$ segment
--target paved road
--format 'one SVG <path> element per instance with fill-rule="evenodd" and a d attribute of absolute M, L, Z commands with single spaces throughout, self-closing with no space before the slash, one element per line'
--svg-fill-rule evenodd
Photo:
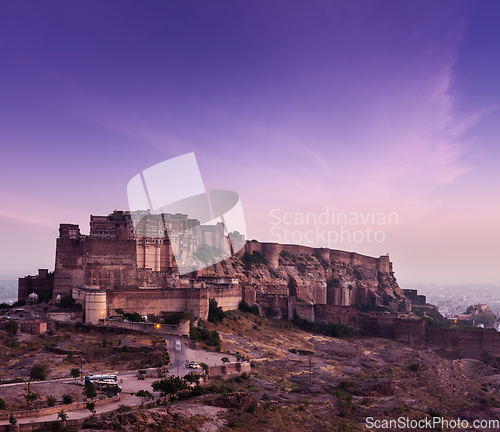
<path fill-rule="evenodd" d="M 163 335 L 166 340 L 172 363 L 168 366 L 169 370 L 169 375 L 173 375 L 185 376 L 191 369 L 187 368 L 187 363 L 192 360 L 197 360 L 213 366 L 222 364 L 221 357 L 227 357 L 232 361 L 236 361 L 235 356 L 202 350 L 194 350 L 188 347 L 184 340 L 180 338 L 168 335 Z M 151 384 L 160 378 L 147 378 L 144 380 L 137 380 L 137 371 L 129 372 L 117 373 L 120 385 L 122 389 L 120 401 L 96 407 L 97 414 L 116 410 L 121 405 L 135 405 L 141 402 L 140 398 L 131 394 L 143 389 L 152 392 Z M 18 419 L 18 424 L 23 424 L 48 421 L 58 420 L 57 414 L 34 417 L 22 418 Z M 90 417 L 91 413 L 87 409 L 67 411 L 68 419 L 79 419 Z M 43 381 L 46 382 L 71 382 L 75 380 L 71 378 Z M 181 345 L 180 351 L 175 349 L 175 342 L 180 341 Z M 26 385 L 26 382 L 21 383 L 6 384 L 3 386 L 20 385 Z M 0 425 L 9 424 L 9 420 L 0 420 Z M 160 397 L 159 393 L 154 393 L 155 399 Z M 149 369 L 154 375 L 156 368 Z"/>

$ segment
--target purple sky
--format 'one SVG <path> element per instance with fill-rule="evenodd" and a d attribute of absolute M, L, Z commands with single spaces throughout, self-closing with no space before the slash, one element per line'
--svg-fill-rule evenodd
<path fill-rule="evenodd" d="M 362 241 L 331 242 L 330 247 L 378 256 L 389 252 L 399 281 L 500 282 L 499 195 L 500 3 L 488 1 L 246 1 L 117 1 L 2 2 L 0 6 L 0 277 L 17 277 L 35 273 L 38 267 L 53 269 L 55 244 L 59 223 L 78 223 L 86 234 L 90 216 L 127 208 L 126 184 L 138 172 L 167 159 L 194 151 L 207 189 L 230 189 L 241 194 L 249 237 L 265 241 L 282 241 L 287 228 L 297 243 L 328 247 L 316 229 L 340 233 L 340 225 L 300 225 L 300 214 L 334 212 L 359 215 L 397 213 L 397 223 L 387 225 L 347 223 L 341 228 Z M 366 229 L 379 232 L 379 241 L 369 241 Z M 285 213 L 299 214 L 277 224 Z"/>

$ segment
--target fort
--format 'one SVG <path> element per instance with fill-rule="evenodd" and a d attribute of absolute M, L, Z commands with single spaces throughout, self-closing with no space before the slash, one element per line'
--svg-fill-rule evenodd
<path fill-rule="evenodd" d="M 261 314 L 277 318 L 297 316 L 319 324 L 340 324 L 375 336 L 396 339 L 417 347 L 426 347 L 478 357 L 485 353 L 496 356 L 500 355 L 500 333 L 488 331 L 438 328 L 430 322 L 408 318 L 398 312 L 410 312 L 412 308 L 425 312 L 435 308 L 414 290 L 401 290 L 395 279 L 389 256 L 371 257 L 351 252 L 295 245 L 246 241 L 236 232 L 225 235 L 223 224 L 204 226 L 182 214 L 151 215 L 145 211 L 139 215 L 121 211 L 115 211 L 107 216 L 90 216 L 90 235 L 82 235 L 78 225 L 61 223 L 56 244 L 55 272 L 40 269 L 38 275 L 19 279 L 18 299 L 26 300 L 33 291 L 43 300 L 50 299 L 54 304 L 71 297 L 82 305 L 85 322 L 94 325 L 109 325 L 119 310 L 131 313 L 160 316 L 171 313 L 189 311 L 196 318 L 207 319 L 210 299 L 215 299 L 223 310 L 237 309 L 241 301 L 257 307 Z M 181 274 L 176 258 L 181 256 L 181 265 L 199 269 Z M 232 239 L 245 246 L 235 252 Z M 138 216 L 141 223 L 133 223 Z"/>
<path fill-rule="evenodd" d="M 51 274 L 42 269 L 37 277 L 28 276 L 19 280 L 18 300 L 25 300 L 31 292 L 46 294 L 51 291 L 51 301 L 56 303 L 69 296 L 83 306 L 86 322 L 96 324 L 115 315 L 117 308 L 133 314 L 162 316 L 169 313 L 189 311 L 196 317 L 207 319 L 210 301 L 213 297 L 224 310 L 236 309 L 242 300 L 258 306 L 263 313 L 278 317 L 294 315 L 299 310 L 313 312 L 313 305 L 380 307 L 397 308 L 401 302 L 410 309 L 411 305 L 395 281 L 389 256 L 371 257 L 351 252 L 295 245 L 247 241 L 237 232 L 224 234 L 224 224 L 203 225 L 183 214 L 151 214 L 147 211 L 129 212 L 115 211 L 107 216 L 90 216 L 90 234 L 82 234 L 78 225 L 61 223 L 56 244 L 55 272 Z M 245 246 L 233 251 L 235 242 Z M 178 270 L 185 265 L 184 273 Z"/>

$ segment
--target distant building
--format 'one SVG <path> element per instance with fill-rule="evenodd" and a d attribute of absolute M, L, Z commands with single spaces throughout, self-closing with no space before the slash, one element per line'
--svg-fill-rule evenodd
<path fill-rule="evenodd" d="M 18 301 L 27 301 L 30 294 L 35 293 L 38 297 L 37 301 L 42 302 L 51 300 L 53 291 L 54 281 L 53 273 L 49 273 L 47 269 L 38 269 L 38 275 L 34 276 L 29 275 L 23 278 L 19 278 L 18 283 Z"/>
<path fill-rule="evenodd" d="M 47 333 L 47 322 L 44 322 L 37 319 L 27 319 L 25 320 L 21 320 L 19 321 L 21 332 L 26 333 L 35 334 L 35 335 Z"/>
<path fill-rule="evenodd" d="M 406 297 L 407 298 L 412 301 L 412 306 L 425 306 L 426 304 L 426 296 L 422 295 L 418 295 L 418 294 L 417 290 L 413 289 L 403 289 L 403 291 Z"/>

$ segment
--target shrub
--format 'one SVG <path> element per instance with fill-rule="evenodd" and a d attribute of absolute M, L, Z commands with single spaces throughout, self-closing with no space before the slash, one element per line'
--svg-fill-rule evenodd
<path fill-rule="evenodd" d="M 50 395 L 46 397 L 48 407 L 54 407 L 57 401 L 55 396 Z"/>
<path fill-rule="evenodd" d="M 252 254 L 245 252 L 242 258 L 246 270 L 250 270 L 253 266 L 255 264 L 266 264 L 267 262 L 264 255 L 260 252 L 255 250 Z"/>
<path fill-rule="evenodd" d="M 30 378 L 33 380 L 45 380 L 50 369 L 48 365 L 40 363 L 35 363 L 32 367 L 30 371 Z"/>
<path fill-rule="evenodd" d="M 83 393 L 87 398 L 92 398 L 96 397 L 97 393 L 95 388 L 93 384 L 89 382 L 88 381 L 85 385 Z"/>
<path fill-rule="evenodd" d="M 215 347 L 220 349 L 220 337 L 217 331 L 211 331 L 205 328 L 199 327 L 191 326 L 190 334 L 190 338 L 194 341 L 205 341 L 206 345 Z"/>
<path fill-rule="evenodd" d="M 258 316 L 260 315 L 259 308 L 257 305 L 254 305 L 250 306 L 245 300 L 242 300 L 239 304 L 239 310 L 243 312 L 246 312 L 251 313 Z"/>
<path fill-rule="evenodd" d="M 132 407 L 127 405 L 122 404 L 120 405 L 119 406 L 119 412 L 122 413 L 132 411 L 133 408 Z"/>
<path fill-rule="evenodd" d="M 209 308 L 208 321 L 213 323 L 217 325 L 219 321 L 223 322 L 223 321 L 226 316 L 225 312 L 223 311 L 221 307 L 219 307 L 217 302 L 213 297 L 209 302 Z"/>
<path fill-rule="evenodd" d="M 162 367 L 166 364 L 166 360 L 165 357 L 162 356 L 158 357 L 158 358 L 155 363 L 155 367 L 161 368 Z"/>
<path fill-rule="evenodd" d="M 247 413 L 251 414 L 255 413 L 255 412 L 257 408 L 256 404 L 253 402 L 247 406 L 245 410 Z"/>
<path fill-rule="evenodd" d="M 60 299 L 62 300 L 56 305 L 60 308 L 71 308 L 75 306 L 76 304 L 76 300 L 70 296 L 66 296 Z"/>
<path fill-rule="evenodd" d="M 13 336 L 17 333 L 19 326 L 18 322 L 12 319 L 9 319 L 5 327 L 5 329 L 9 334 Z"/>
<path fill-rule="evenodd" d="M 179 392 L 188 388 L 186 381 L 182 378 L 174 375 L 169 376 L 169 377 L 152 383 L 152 389 L 155 391 L 160 391 L 166 394 L 170 394 L 174 395 Z"/>
<path fill-rule="evenodd" d="M 86 407 L 86 408 L 94 414 L 95 414 L 95 403 L 93 402 L 87 402 Z"/>
<path fill-rule="evenodd" d="M 63 394 L 62 400 L 63 404 L 69 404 L 73 402 L 73 399 L 71 395 L 67 394 L 65 394 L 64 396 Z"/>
<path fill-rule="evenodd" d="M 0 398 L 0 409 L 6 409 L 7 407 L 7 405 L 4 399 L 2 398 Z"/>
<path fill-rule="evenodd" d="M 124 318 L 131 322 L 141 322 L 145 321 L 139 313 L 135 312 L 133 313 L 124 313 Z"/>

